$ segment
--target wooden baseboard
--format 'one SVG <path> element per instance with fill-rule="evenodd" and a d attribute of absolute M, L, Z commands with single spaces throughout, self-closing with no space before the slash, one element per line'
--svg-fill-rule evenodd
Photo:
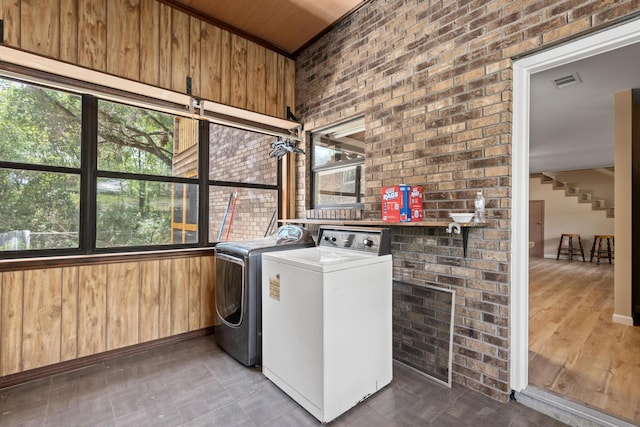
<path fill-rule="evenodd" d="M 100 362 L 146 351 L 155 348 L 197 337 L 208 335 L 213 333 L 214 327 L 208 327 L 202 329 L 134 345 L 104 352 L 34 369 L 0 377 L 0 389 L 5 388 L 74 370 L 96 364 Z"/>

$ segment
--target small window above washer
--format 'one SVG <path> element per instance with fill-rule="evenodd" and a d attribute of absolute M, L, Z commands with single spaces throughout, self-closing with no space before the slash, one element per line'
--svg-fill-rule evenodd
<path fill-rule="evenodd" d="M 313 208 L 341 207 L 362 207 L 364 200 L 364 195 L 365 125 L 364 116 L 311 132 L 312 156 L 312 174 Z"/>

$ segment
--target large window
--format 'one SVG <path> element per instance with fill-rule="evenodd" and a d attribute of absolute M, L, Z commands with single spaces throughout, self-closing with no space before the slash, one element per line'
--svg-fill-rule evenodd
<path fill-rule="evenodd" d="M 276 160 L 268 156 L 273 136 L 106 100 L 96 96 L 0 78 L 0 258 L 41 255 L 84 254 L 97 252 L 205 246 L 221 240 L 251 239 L 265 235 L 277 217 L 279 186 Z M 204 138 L 205 148 L 198 142 Z"/>
<path fill-rule="evenodd" d="M 81 148 L 81 97 L 72 94 L 8 80 L 0 79 L 0 250 L 55 249 L 79 247 L 80 214 Z"/>
<path fill-rule="evenodd" d="M 331 207 L 360 207 L 364 200 L 364 118 L 359 118 L 347 122 L 316 131 L 311 134 L 312 149 L 313 153 L 312 170 L 313 208 Z"/>
<path fill-rule="evenodd" d="M 131 106 L 100 100 L 98 104 L 97 148 L 97 165 L 96 248 L 197 243 L 198 145 L 197 121 Z M 175 181 L 186 177 L 192 182 Z"/>

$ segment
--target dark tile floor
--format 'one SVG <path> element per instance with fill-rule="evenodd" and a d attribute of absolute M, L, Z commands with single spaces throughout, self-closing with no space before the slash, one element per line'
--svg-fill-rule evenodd
<path fill-rule="evenodd" d="M 316 420 L 262 375 L 259 370 L 242 366 L 217 347 L 214 336 L 205 336 L 120 358 L 75 371 L 0 390 L 0 426 L 254 426 L 295 427 L 320 425 Z M 389 427 L 396 426 L 558 426 L 564 425 L 514 401 L 504 405 L 456 384 L 449 389 L 401 366 L 395 365 L 393 383 L 329 424 L 335 426 Z"/>

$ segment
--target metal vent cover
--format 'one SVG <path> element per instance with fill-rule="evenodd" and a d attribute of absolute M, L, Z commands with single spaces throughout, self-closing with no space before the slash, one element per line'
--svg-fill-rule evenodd
<path fill-rule="evenodd" d="M 452 383 L 453 335 L 455 313 L 455 290 L 423 284 L 412 284 L 393 280 L 393 357 L 395 361 L 450 388 Z"/>
<path fill-rule="evenodd" d="M 555 79 L 552 82 L 556 89 L 560 89 L 578 84 L 580 84 L 582 81 L 578 73 L 576 71 L 575 73 Z"/>

